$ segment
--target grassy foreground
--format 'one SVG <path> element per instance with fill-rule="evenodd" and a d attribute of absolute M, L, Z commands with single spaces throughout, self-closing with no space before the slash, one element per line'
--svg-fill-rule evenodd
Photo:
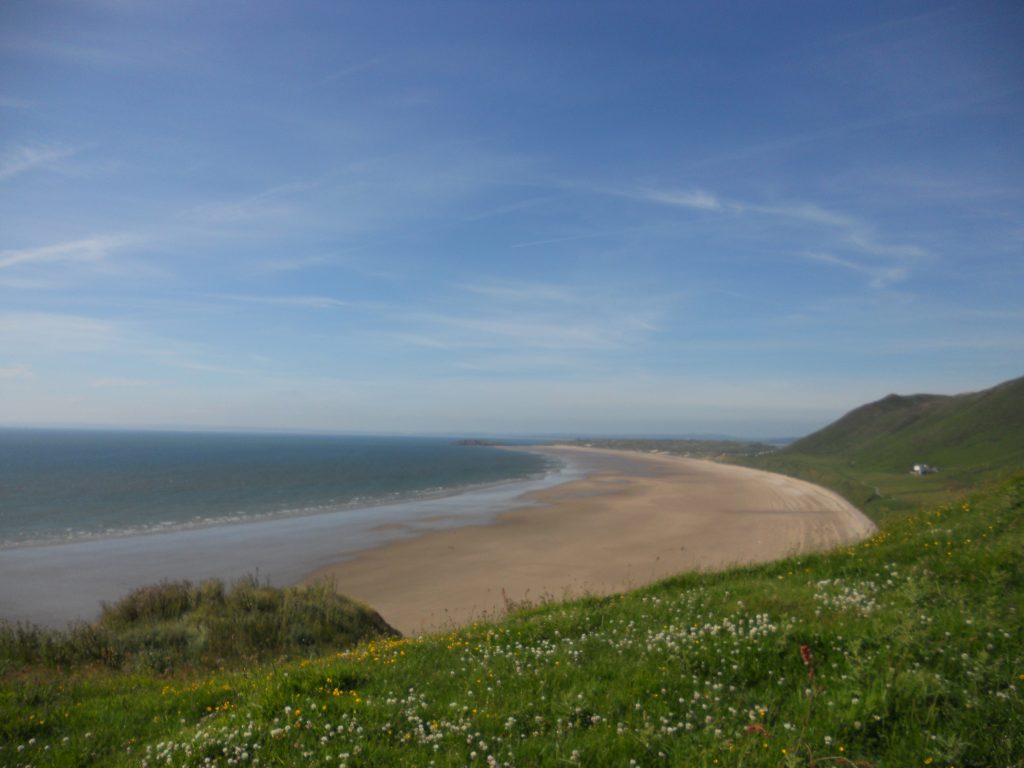
<path fill-rule="evenodd" d="M 500 622 L 418 640 L 380 639 L 353 649 L 286 663 L 254 663 L 237 671 L 180 667 L 165 673 L 111 670 L 103 665 L 21 664 L 7 667 L 0 686 L 0 766 L 171 765 L 459 766 L 463 765 L 892 766 L 1022 766 L 1024 756 L 1024 476 L 971 498 L 889 516 L 877 536 L 850 549 L 719 574 L 682 576 L 626 595 L 525 609 Z"/>

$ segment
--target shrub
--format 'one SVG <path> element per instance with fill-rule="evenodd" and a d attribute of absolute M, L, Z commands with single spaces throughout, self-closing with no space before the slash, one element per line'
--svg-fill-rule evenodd
<path fill-rule="evenodd" d="M 116 603 L 104 604 L 100 618 L 95 624 L 78 624 L 61 631 L 20 624 L 0 624 L 0 666 L 44 665 L 60 667 L 96 663 L 115 668 L 128 666 L 166 672 L 182 665 L 235 664 L 252 659 L 306 657 L 328 650 L 340 650 L 379 636 L 399 636 L 376 612 L 321 585 L 280 589 L 259 582 L 253 577 L 244 577 L 227 590 L 220 580 L 207 580 L 197 586 L 187 582 L 169 582 L 138 588 Z"/>

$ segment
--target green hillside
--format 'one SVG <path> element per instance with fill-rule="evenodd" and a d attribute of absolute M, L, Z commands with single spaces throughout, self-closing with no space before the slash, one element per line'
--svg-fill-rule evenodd
<path fill-rule="evenodd" d="M 827 427 L 789 446 L 782 453 L 841 457 L 873 468 L 891 471 L 907 471 L 912 464 L 923 462 L 940 466 L 983 468 L 1019 466 L 1024 455 L 1024 376 L 980 392 L 953 396 L 923 395 L 902 396 L 893 395 L 858 408 Z"/>
<path fill-rule="evenodd" d="M 755 466 L 798 476 L 835 488 L 878 520 L 889 511 L 920 503 L 940 503 L 977 485 L 999 479 L 1024 465 L 1024 376 L 980 392 L 949 396 L 921 394 L 907 396 L 891 395 L 853 410 L 832 424 L 782 450 L 746 462 Z M 912 466 L 921 463 L 939 467 L 939 473 L 918 478 L 910 474 Z"/>

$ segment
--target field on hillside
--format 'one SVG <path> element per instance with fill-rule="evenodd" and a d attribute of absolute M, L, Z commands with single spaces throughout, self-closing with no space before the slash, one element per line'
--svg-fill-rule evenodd
<path fill-rule="evenodd" d="M 737 455 L 735 460 L 749 465 L 796 476 L 833 488 L 877 520 L 883 520 L 890 511 L 941 503 L 994 482 L 1024 466 L 1024 376 L 978 392 L 952 396 L 929 395 L 891 396 L 859 407 L 820 430 L 780 450 L 754 457 Z M 939 473 L 918 477 L 910 474 L 915 463 L 939 467 Z"/>
<path fill-rule="evenodd" d="M 889 515 L 877 537 L 849 549 L 726 573 L 683 576 L 627 595 L 520 609 L 504 621 L 421 639 L 384 639 L 317 658 L 211 671 L 185 668 L 166 674 L 110 671 L 101 665 L 7 667 L 0 690 L 0 764 L 13 766 L 156 765 L 485 766 L 579 765 L 778 766 L 1013 766 L 1024 762 L 1024 482 L 1024 476 L 968 500 Z"/>
<path fill-rule="evenodd" d="M 941 472 L 917 477 L 908 471 L 896 472 L 866 467 L 829 456 L 815 456 L 780 452 L 736 461 L 744 465 L 797 477 L 835 490 L 877 522 L 884 522 L 891 513 L 951 503 L 980 485 L 998 481 L 1005 473 L 996 473 L 989 478 L 971 473 Z"/>

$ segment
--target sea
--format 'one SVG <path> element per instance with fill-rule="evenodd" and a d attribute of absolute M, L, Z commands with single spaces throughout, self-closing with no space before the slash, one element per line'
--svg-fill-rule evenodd
<path fill-rule="evenodd" d="M 251 575 L 278 586 L 296 582 L 318 568 L 390 541 L 448 527 L 491 523 L 500 513 L 529 504 L 524 494 L 579 477 L 585 470 L 539 449 L 469 445 L 447 438 L 266 434 L 0 429 L 0 620 L 55 626 L 95 618 L 103 602 L 112 602 L 135 587 L 164 580 L 221 578 L 227 581 Z"/>

